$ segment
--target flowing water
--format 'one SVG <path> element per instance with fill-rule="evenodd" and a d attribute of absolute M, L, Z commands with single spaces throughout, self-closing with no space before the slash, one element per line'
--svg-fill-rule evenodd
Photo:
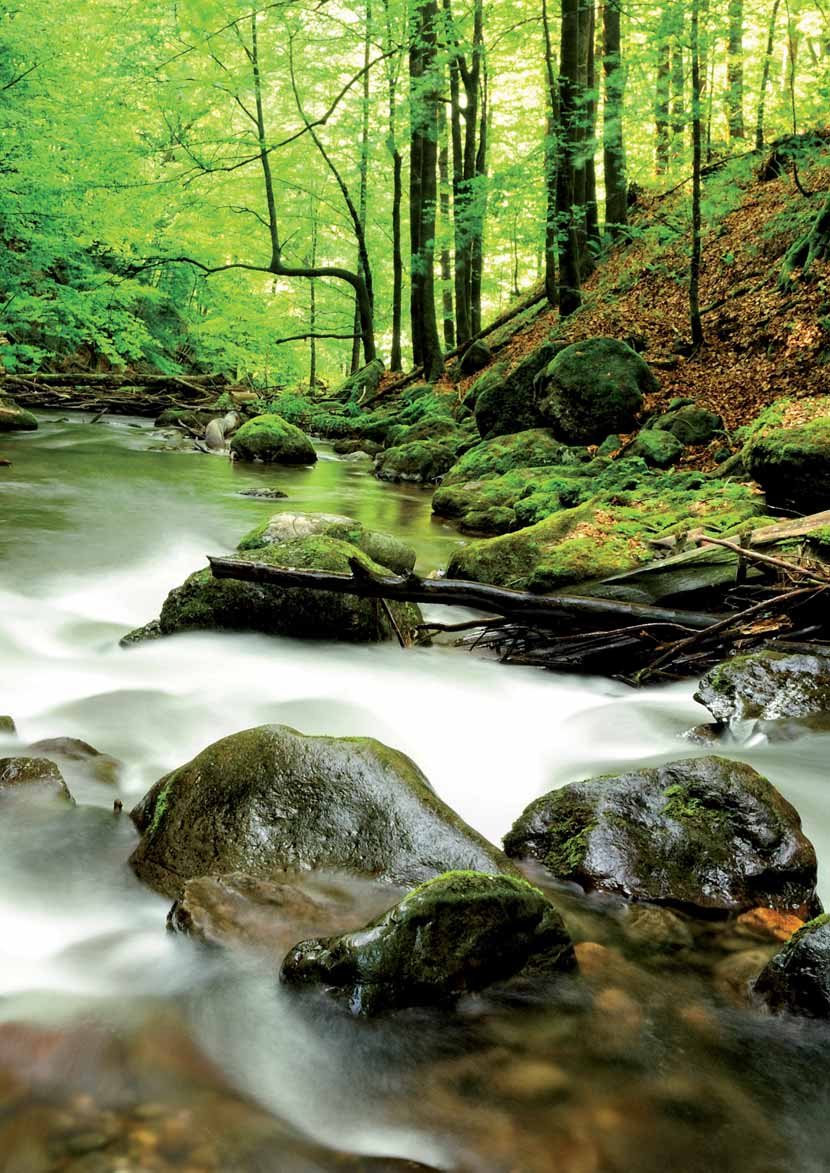
<path fill-rule="evenodd" d="M 215 456 L 152 449 L 163 442 L 147 422 L 112 417 L 92 425 L 79 415 L 44 418 L 39 431 L 2 440 L 13 467 L 0 470 L 0 707 L 17 721 L 17 737 L 0 735 L 0 755 L 48 737 L 79 737 L 124 763 L 116 785 L 95 780 L 82 763 L 66 763 L 65 775 L 79 806 L 68 815 L 6 806 L 0 829 L 0 1169 L 13 1173 L 67 1169 L 76 1173 L 354 1168 L 341 1153 L 366 1154 L 365 1168 L 397 1168 L 396 1157 L 444 1169 L 579 1173 L 638 1170 L 826 1170 L 823 1130 L 828 1105 L 830 1045 L 823 1028 L 782 1023 L 712 1002 L 703 949 L 655 969 L 626 960 L 620 909 L 561 894 L 577 931 L 610 947 L 620 966 L 591 1005 L 573 989 L 555 1007 L 474 1002 L 452 1021 L 415 1013 L 371 1025 L 344 1020 L 323 1003 L 291 1000 L 261 957 L 210 952 L 164 930 L 168 902 L 139 885 L 125 865 L 136 838 L 128 818 L 111 814 L 116 796 L 127 810 L 156 779 L 221 736 L 265 722 L 283 722 L 308 733 L 372 735 L 416 759 L 444 801 L 496 843 L 531 798 L 554 786 L 599 772 L 704 752 L 681 739 L 684 731 L 706 718 L 685 685 L 634 693 L 613 682 L 504 667 L 443 645 L 403 652 L 394 645 L 359 647 L 237 634 L 189 634 L 121 650 L 119 637 L 157 615 L 167 591 L 212 554 L 231 551 L 243 533 L 280 508 L 344 513 L 410 540 L 424 572 L 444 564 L 458 534 L 431 518 L 428 492 L 377 483 L 360 463 L 335 459 L 324 445 L 314 469 L 242 467 Z M 757 735 L 724 750 L 763 771 L 796 807 L 819 854 L 821 895 L 830 897 L 830 822 L 825 795 L 830 737 L 812 734 L 776 745 Z M 284 504 L 239 495 L 248 487 L 282 488 Z M 735 944 L 712 947 L 721 959 Z"/>

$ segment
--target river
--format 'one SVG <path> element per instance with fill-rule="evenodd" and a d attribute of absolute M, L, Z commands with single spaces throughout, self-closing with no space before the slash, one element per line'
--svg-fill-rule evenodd
<path fill-rule="evenodd" d="M 267 967 L 245 956 L 211 954 L 164 930 L 168 902 L 138 884 L 124 864 L 136 839 L 129 820 L 111 814 L 116 795 L 128 810 L 156 779 L 221 736 L 265 722 L 281 722 L 308 733 L 371 735 L 411 755 L 449 806 L 496 843 L 530 799 L 552 787 L 600 772 L 705 752 L 681 738 L 706 716 L 686 684 L 634 692 L 614 682 L 501 665 L 446 646 L 404 651 L 393 645 L 359 647 L 236 634 L 188 634 L 123 650 L 118 638 L 157 615 L 167 592 L 212 553 L 231 551 L 242 534 L 278 509 L 345 513 L 415 544 L 422 572 L 442 566 L 459 535 L 431 517 L 429 492 L 374 481 L 365 464 L 335 458 L 324 444 L 312 469 L 245 467 L 216 456 L 154 449 L 165 442 L 147 421 L 43 414 L 38 432 L 2 438 L 2 453 L 14 462 L 0 471 L 0 710 L 15 717 L 18 737 L 0 737 L 0 753 L 52 736 L 78 737 L 125 763 L 116 788 L 96 781 L 80 766 L 65 775 L 79 808 L 59 817 L 15 809 L 0 826 L 0 1168 L 10 1173 L 71 1169 L 75 1173 L 341 1168 L 334 1150 L 383 1159 L 407 1158 L 435 1168 L 501 1172 L 623 1173 L 655 1169 L 754 1171 L 827 1169 L 824 1144 L 830 1046 L 825 1032 L 711 1007 L 697 966 L 669 965 L 640 990 L 621 973 L 622 1002 L 605 1014 L 616 1026 L 598 1047 L 597 1008 L 476 1006 L 449 1026 L 427 1015 L 409 1015 L 383 1027 L 343 1021 L 319 1005 L 312 1015 L 288 999 Z M 724 749 L 765 773 L 798 809 L 819 857 L 821 894 L 830 897 L 830 820 L 825 795 L 830 737 L 813 734 L 773 745 L 757 734 Z M 210 1144 L 162 1144 L 152 1126 L 153 1088 L 167 1129 L 211 1133 Z M 286 491 L 285 503 L 243 497 L 239 490 L 265 485 Z M 253 1120 L 262 1131 L 261 1145 L 221 1146 L 236 1128 L 250 1138 Z M 220 1124 L 233 1102 L 233 1124 Z"/>

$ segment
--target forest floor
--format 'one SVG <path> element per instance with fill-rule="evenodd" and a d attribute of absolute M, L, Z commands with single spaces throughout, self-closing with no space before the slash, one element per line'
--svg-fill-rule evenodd
<path fill-rule="evenodd" d="M 706 345 L 694 356 L 683 355 L 690 339 L 688 285 L 690 236 L 689 183 L 665 194 L 642 194 L 632 212 L 632 240 L 604 257 L 584 286 L 584 306 L 566 322 L 552 308 L 538 312 L 498 349 L 495 360 L 513 365 L 548 338 L 573 342 L 600 334 L 634 341 L 659 376 L 661 388 L 646 404 L 647 413 L 662 408 L 674 397 L 688 397 L 722 416 L 728 437 L 777 398 L 803 400 L 830 391 L 830 262 L 816 262 L 808 280 L 797 280 L 787 291 L 778 286 L 786 249 L 810 226 L 830 185 L 830 148 L 799 165 L 799 177 L 810 198 L 800 193 L 790 172 L 767 182 L 758 178 L 759 155 L 752 154 L 732 161 L 707 178 L 704 188 L 704 235 L 700 294 Z M 691 450 L 683 462 L 686 467 L 709 467 L 713 462 L 712 450 Z M 477 374 L 454 385 L 455 392 L 462 397 Z M 798 406 L 793 404 L 788 422 L 798 422 Z"/>

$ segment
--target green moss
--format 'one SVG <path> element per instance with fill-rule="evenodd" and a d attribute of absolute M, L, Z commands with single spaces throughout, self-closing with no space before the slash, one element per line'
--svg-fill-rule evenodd
<path fill-rule="evenodd" d="M 434 483 L 450 468 L 455 459 L 455 448 L 451 444 L 441 441 L 420 440 L 388 449 L 378 456 L 375 467 L 376 474 L 381 480 L 421 483 Z"/>
<path fill-rule="evenodd" d="M 560 464 L 565 447 L 553 438 L 550 432 L 544 429 L 529 429 L 525 431 L 498 436 L 475 445 L 460 458 L 447 473 L 443 482 L 445 486 L 499 476 L 510 471 L 522 468 L 536 468 Z"/>
<path fill-rule="evenodd" d="M 168 806 L 172 779 L 159 791 L 155 801 L 152 820 L 147 833 L 152 836 L 156 832 L 160 825 Z"/>
<path fill-rule="evenodd" d="M 294 464 L 315 462 L 317 457 L 313 447 L 307 437 L 299 428 L 276 415 L 258 415 L 244 424 L 231 438 L 230 449 L 238 459 L 249 461 L 258 460 L 269 462 Z"/>

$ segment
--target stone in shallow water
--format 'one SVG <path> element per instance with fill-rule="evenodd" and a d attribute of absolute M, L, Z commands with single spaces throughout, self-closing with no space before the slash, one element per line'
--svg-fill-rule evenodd
<path fill-rule="evenodd" d="M 188 878 L 241 872 L 278 881 L 286 869 L 344 870 L 403 886 L 414 885 L 452 868 L 514 872 L 510 862 L 441 801 L 417 766 L 407 756 L 371 738 L 309 737 L 285 726 L 265 725 L 229 736 L 211 745 L 190 762 L 162 778 L 130 813 L 143 838 L 129 860 L 141 880 L 177 898 Z"/>
<path fill-rule="evenodd" d="M 46 757 L 63 766 L 67 773 L 86 774 L 96 781 L 107 784 L 116 784 L 124 765 L 115 758 L 99 751 L 81 739 L 66 737 L 59 737 L 40 740 L 28 746 L 26 752 Z"/>
<path fill-rule="evenodd" d="M 775 720 L 786 718 L 803 718 L 830 713 L 830 657 L 810 654 L 761 651 L 731 658 L 716 666 L 702 678 L 694 698 L 706 707 L 719 723 L 752 719 Z"/>
<path fill-rule="evenodd" d="M 14 721 L 11 716 L 5 715 L 0 715 L 0 734 L 8 734 L 12 735 L 16 733 L 16 726 Z"/>
<path fill-rule="evenodd" d="M 348 1005 L 353 1014 L 372 1015 L 381 1011 L 409 1006 L 452 1002 L 465 993 L 482 989 L 518 976 L 549 977 L 575 969 L 573 945 L 559 913 L 538 890 L 521 878 L 472 872 L 449 872 L 416 888 L 388 912 L 359 931 L 344 936 L 303 942 L 290 951 L 281 970 L 281 980 L 295 986 L 321 986 Z"/>
<path fill-rule="evenodd" d="M 814 849 L 802 832 L 799 814 L 766 779 L 748 765 L 718 757 L 701 757 L 574 783 L 546 794 L 529 805 L 505 838 L 505 851 L 512 857 L 530 856 L 540 860 L 555 875 L 593 889 L 617 893 L 630 898 L 721 912 L 745 910 L 762 904 L 800 914 L 820 909 L 816 893 L 816 859 Z"/>
<path fill-rule="evenodd" d="M 815 1018 L 830 1018 L 830 916 L 823 915 L 814 919 L 793 935 L 780 951 L 772 957 L 755 982 L 753 989 L 753 995 L 775 1013 L 785 1012 Z"/>
<path fill-rule="evenodd" d="M 68 804 L 73 804 L 73 800 L 58 767 L 49 759 L 42 757 L 9 757 L 0 759 L 0 798 L 7 795 L 17 797 L 45 797 L 59 800 Z"/>

